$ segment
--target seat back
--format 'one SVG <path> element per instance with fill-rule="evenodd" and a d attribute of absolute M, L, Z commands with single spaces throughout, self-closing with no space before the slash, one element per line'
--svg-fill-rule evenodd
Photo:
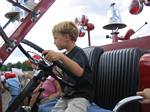
<path fill-rule="evenodd" d="M 93 80 L 94 86 L 97 85 L 97 81 L 99 81 L 95 79 L 98 77 L 94 77 L 97 75 L 98 69 L 97 71 L 98 67 L 98 64 L 100 57 L 104 51 L 102 48 L 98 47 L 87 47 L 82 50 L 85 52 L 85 53 L 88 59 L 89 63 L 89 65 L 90 65 L 92 70 Z"/>
<path fill-rule="evenodd" d="M 111 51 L 107 51 L 102 54 L 99 60 L 98 69 L 97 68 L 98 71 L 96 75 L 95 74 L 95 79 L 97 80 L 95 91 L 95 103 L 101 107 L 109 109 L 113 109 L 117 102 L 124 98 L 129 96 L 136 95 L 137 90 L 138 92 L 139 84 L 139 60 L 143 53 L 140 49 L 134 48 L 129 48 L 127 49 L 123 49 Z M 129 107 L 125 107 L 121 112 L 138 112 L 139 110 L 139 104 L 135 103 L 133 105 L 132 103 Z"/>
<path fill-rule="evenodd" d="M 135 48 L 119 49 L 121 50 L 105 51 L 99 47 L 88 47 L 83 49 L 89 61 L 89 63 L 92 69 L 93 75 L 93 79 L 95 90 L 95 96 L 94 102 L 101 107 L 108 109 L 113 110 L 113 109 L 117 103 L 119 101 L 126 97 L 130 96 L 135 95 L 138 90 L 139 86 L 139 62 L 140 58 L 144 53 L 141 49 Z M 121 112 L 139 112 L 140 110 L 140 106 L 138 102 L 127 105 L 123 107 L 125 108 L 121 109 Z"/>

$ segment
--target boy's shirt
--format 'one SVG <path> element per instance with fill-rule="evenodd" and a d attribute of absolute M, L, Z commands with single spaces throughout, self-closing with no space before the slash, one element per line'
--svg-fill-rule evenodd
<path fill-rule="evenodd" d="M 64 94 L 63 95 L 64 98 L 70 98 L 79 97 L 83 97 L 89 100 L 89 101 L 93 101 L 94 91 L 94 89 L 92 79 L 92 72 L 90 67 L 89 64 L 88 60 L 83 50 L 80 48 L 76 46 L 77 47 L 75 47 L 67 54 L 65 55 L 67 56 L 71 59 L 73 60 L 81 66 L 84 70 L 84 75 L 82 77 L 78 77 L 71 73 L 70 74 L 62 73 L 64 74 L 66 79 L 71 80 L 75 83 L 75 86 L 73 87 L 68 86 L 62 83 L 61 86 L 62 86 L 62 90 Z"/>

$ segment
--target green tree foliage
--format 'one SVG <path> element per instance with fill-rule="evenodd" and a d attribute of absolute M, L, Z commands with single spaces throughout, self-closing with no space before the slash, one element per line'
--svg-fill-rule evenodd
<path fill-rule="evenodd" d="M 22 62 L 22 64 L 19 60 L 18 62 L 13 64 L 14 63 L 7 63 L 6 65 L 2 65 L 2 67 L 0 67 L 0 70 L 3 71 L 11 71 L 11 68 L 18 68 L 23 70 L 24 71 L 31 71 L 32 69 L 31 65 L 26 61 Z"/>

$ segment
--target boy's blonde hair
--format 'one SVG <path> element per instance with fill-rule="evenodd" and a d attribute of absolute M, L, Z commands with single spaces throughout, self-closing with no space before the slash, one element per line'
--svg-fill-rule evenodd
<path fill-rule="evenodd" d="M 70 21 L 63 21 L 65 22 L 61 22 L 55 25 L 52 30 L 53 35 L 57 33 L 66 34 L 68 34 L 71 38 L 71 40 L 76 41 L 78 36 L 78 32 L 79 34 L 78 29 L 75 23 Z"/>

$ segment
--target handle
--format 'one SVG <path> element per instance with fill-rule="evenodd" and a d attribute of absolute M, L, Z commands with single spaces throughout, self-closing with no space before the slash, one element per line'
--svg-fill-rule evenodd
<path fill-rule="evenodd" d="M 141 96 L 131 96 L 126 98 L 125 98 L 118 102 L 116 106 L 114 107 L 113 112 L 119 112 L 119 111 L 121 108 L 122 107 L 127 104 L 131 102 L 143 100 L 144 98 Z"/>

